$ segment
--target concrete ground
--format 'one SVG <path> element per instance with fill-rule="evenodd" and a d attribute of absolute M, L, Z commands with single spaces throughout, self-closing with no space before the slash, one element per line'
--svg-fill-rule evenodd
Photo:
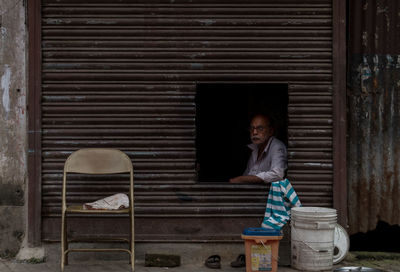
<path fill-rule="evenodd" d="M 244 248 L 243 243 L 135 243 L 135 272 L 159 272 L 163 271 L 180 272 L 188 272 L 192 271 L 201 272 L 221 271 L 226 272 L 245 272 L 245 268 L 232 268 L 229 263 L 236 259 L 237 255 L 244 252 Z M 128 262 L 128 255 L 125 253 L 78 253 L 72 252 L 69 257 L 69 265 L 65 267 L 65 272 L 79 272 L 83 271 L 110 272 L 123 272 L 130 271 L 130 266 Z M 27 260 L 32 263 L 25 263 L 14 260 L 0 260 L 0 272 L 49 272 L 60 271 L 60 243 L 44 244 L 46 254 L 45 262 L 41 262 L 37 259 Z M 172 254 L 181 256 L 181 266 L 172 268 L 162 267 L 144 267 L 145 253 L 160 254 Z M 212 269 L 208 268 L 203 264 L 207 257 L 216 254 L 221 255 L 221 269 Z M 297 271 L 287 267 L 281 267 L 278 271 L 287 272 Z M 91 246 L 86 244 L 81 246 Z"/>
<path fill-rule="evenodd" d="M 222 269 L 210 269 L 201 264 L 184 264 L 178 267 L 170 268 L 144 267 L 143 262 L 137 262 L 135 266 L 135 272 L 142 272 L 208 272 L 216 271 L 227 272 L 245 272 L 245 268 L 232 268 L 229 266 L 229 262 L 222 262 Z M 130 271 L 130 267 L 127 262 L 119 261 L 104 261 L 96 263 L 90 262 L 86 262 L 72 263 L 65 268 L 65 272 L 80 272 L 84 271 L 91 272 L 125 272 Z M 13 261 L 0 260 L 0 272 L 51 272 L 60 271 L 59 262 L 48 262 L 36 264 L 20 263 Z M 368 264 L 368 267 L 373 267 L 381 269 L 381 271 L 392 272 L 396 272 L 400 271 L 400 261 L 391 262 L 389 267 L 387 263 L 380 261 L 376 261 Z M 334 268 L 354 266 L 367 266 L 363 264 L 351 262 L 345 262 L 334 266 Z M 278 272 L 299 272 L 295 270 L 289 267 L 279 267 Z"/>
<path fill-rule="evenodd" d="M 234 268 L 230 267 L 229 262 L 221 262 L 222 266 L 221 269 L 211 269 L 206 267 L 202 264 L 196 263 L 190 263 L 182 264 L 181 266 L 172 268 L 162 267 L 145 267 L 143 262 L 135 262 L 135 272 L 192 272 L 190 271 L 202 272 L 221 271 L 226 272 L 245 272 L 245 268 Z M 85 262 L 71 263 L 65 267 L 65 272 L 79 272 L 83 271 L 92 272 L 125 272 L 130 271 L 130 266 L 127 261 L 103 261 L 95 263 L 91 261 L 89 262 Z M 20 263 L 13 261 L 0 261 L 0 272 L 49 272 L 60 271 L 59 262 L 48 262 L 36 264 Z M 279 272 L 291 272 L 298 271 L 288 267 L 279 267 Z"/>
<path fill-rule="evenodd" d="M 223 271 L 224 272 L 245 272 L 245 268 L 233 268 L 226 264 L 222 263 L 222 269 L 210 269 L 201 265 L 195 264 L 187 264 L 174 268 L 167 268 L 145 267 L 141 264 L 136 264 L 135 269 L 136 272 L 189 272 L 193 271 L 198 272 Z M 71 264 L 65 267 L 65 272 L 83 272 L 81 271 L 94 272 L 123 272 L 130 271 L 130 267 L 127 263 L 117 262 L 105 262 L 94 264 L 95 263 L 75 264 Z M 0 261 L 0 272 L 49 272 L 60 271 L 59 265 L 46 263 L 38 264 L 23 264 L 12 262 L 4 262 Z M 278 271 L 283 272 L 298 271 L 288 268 L 284 268 L 280 267 Z"/>
<path fill-rule="evenodd" d="M 238 253 L 242 253 L 243 245 L 235 243 L 219 243 L 214 244 L 204 243 L 190 244 L 190 243 L 166 244 L 145 243 L 143 244 L 136 244 L 135 249 L 136 253 L 135 272 L 189 272 L 193 271 L 198 272 L 210 272 L 214 271 L 231 272 L 245 272 L 245 268 L 234 268 L 230 267 L 230 262 L 235 259 Z M 119 254 L 111 253 L 71 253 L 70 258 L 70 264 L 65 268 L 65 272 L 79 272 L 83 271 L 110 272 L 121 272 L 130 271 L 130 266 L 128 262 L 128 256 L 123 253 Z M 4 260 L 0 259 L 0 272 L 49 272 L 60 271 L 60 248 L 58 243 L 45 245 L 46 258 L 44 262 L 38 259 L 27 260 L 31 263 L 12 260 Z M 391 272 L 400 272 L 400 254 L 392 253 L 376 253 L 357 252 L 348 254 L 344 261 L 339 264 L 334 266 L 333 269 L 343 267 L 358 266 L 377 268 L 382 271 Z M 162 267 L 144 267 L 144 257 L 145 253 L 153 253 L 176 254 L 181 256 L 181 266 L 172 268 Z M 219 254 L 221 258 L 222 269 L 211 269 L 204 266 L 204 259 L 213 254 Z M 294 272 L 299 271 L 286 266 L 279 266 L 279 272 Z"/>

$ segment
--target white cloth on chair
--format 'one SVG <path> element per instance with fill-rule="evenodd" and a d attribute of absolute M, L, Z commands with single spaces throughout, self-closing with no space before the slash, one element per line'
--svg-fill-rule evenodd
<path fill-rule="evenodd" d="M 122 193 L 119 193 L 90 203 L 86 203 L 83 205 L 83 209 L 90 210 L 90 209 L 95 210 L 115 210 L 129 208 L 129 199 L 127 195 Z"/>

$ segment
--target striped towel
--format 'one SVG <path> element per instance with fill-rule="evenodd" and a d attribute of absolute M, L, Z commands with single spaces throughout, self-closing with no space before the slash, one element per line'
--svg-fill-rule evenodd
<path fill-rule="evenodd" d="M 301 206 L 300 200 L 297 195 L 288 179 L 271 183 L 265 214 L 262 225 L 263 228 L 273 229 L 277 230 L 281 230 L 282 228 L 290 218 L 290 209 L 293 207 L 297 207 Z"/>

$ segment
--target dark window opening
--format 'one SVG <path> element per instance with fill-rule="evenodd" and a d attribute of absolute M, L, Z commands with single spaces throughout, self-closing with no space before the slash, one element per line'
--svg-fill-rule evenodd
<path fill-rule="evenodd" d="M 265 113 L 269 115 L 274 119 L 275 127 L 275 136 L 287 145 L 287 121 L 288 99 L 288 88 L 287 84 L 198 84 L 195 101 L 196 105 L 196 153 L 198 181 L 205 182 L 228 182 L 230 178 L 237 176 L 242 175 L 246 167 L 250 151 L 247 146 L 250 142 L 248 129 L 251 117 L 257 113 Z"/>

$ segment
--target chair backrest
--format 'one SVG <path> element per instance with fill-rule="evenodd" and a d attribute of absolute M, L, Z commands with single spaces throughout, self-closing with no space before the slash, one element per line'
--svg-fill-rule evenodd
<path fill-rule="evenodd" d="M 81 149 L 72 153 L 68 158 L 65 163 L 64 168 L 64 174 L 70 172 L 76 173 L 93 174 L 112 174 L 130 172 L 133 170 L 132 163 L 130 159 L 126 154 L 121 151 L 116 149 L 100 148 L 87 148 L 85 149 Z"/>
<path fill-rule="evenodd" d="M 62 208 L 64 212 L 66 208 L 66 197 L 67 177 L 67 173 L 94 174 L 107 174 L 130 173 L 130 182 L 129 191 L 130 203 L 133 203 L 133 167 L 130 158 L 120 150 L 108 148 L 85 148 L 73 152 L 67 159 L 64 166 L 62 196 Z"/>

